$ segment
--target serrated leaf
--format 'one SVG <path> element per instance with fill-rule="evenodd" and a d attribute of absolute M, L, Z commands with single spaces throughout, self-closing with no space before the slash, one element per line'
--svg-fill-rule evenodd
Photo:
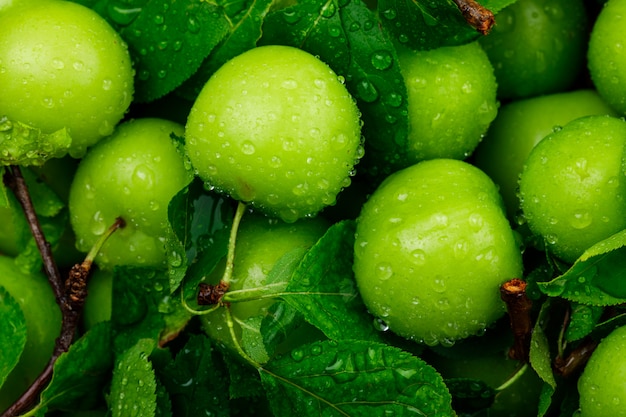
<path fill-rule="evenodd" d="M 156 412 L 157 397 L 156 392 L 156 379 L 149 356 L 156 344 L 150 339 L 139 339 L 136 344 L 121 354 L 116 360 L 111 383 L 110 402 L 110 409 L 113 417 L 153 416 Z"/>
<path fill-rule="evenodd" d="M 354 221 L 342 221 L 331 226 L 324 235 L 307 253 L 294 274 L 282 296 L 283 300 L 302 314 L 305 320 L 319 329 L 329 338 L 335 340 L 345 339 L 380 340 L 380 335 L 374 328 L 358 293 L 352 271 L 352 258 L 354 239 Z"/>
<path fill-rule="evenodd" d="M 103 400 L 102 393 L 110 378 L 113 361 L 111 330 L 109 322 L 101 322 L 93 327 L 70 347 L 69 351 L 59 357 L 54 366 L 53 377 L 50 383 L 42 393 L 40 403 L 37 408 L 41 410 L 73 410 L 88 409 Z"/>
<path fill-rule="evenodd" d="M 572 303 L 571 308 L 571 314 L 570 321 L 565 334 L 565 340 L 569 342 L 579 340 L 590 334 L 598 323 L 604 310 L 604 307 L 592 306 L 576 303 Z"/>
<path fill-rule="evenodd" d="M 178 93 L 188 99 L 195 99 L 212 74 L 230 59 L 256 46 L 256 42 L 261 36 L 261 27 L 265 16 L 273 4 L 273 0 L 253 0 L 225 1 L 221 0 L 216 2 L 224 8 L 230 28 L 229 33 L 204 61 L 196 73 L 191 77 L 179 88 Z"/>
<path fill-rule="evenodd" d="M 291 354 L 269 363 L 259 371 L 271 405 L 275 415 L 369 416 L 375 415 L 413 416 L 417 415 L 440 416 L 455 416 L 451 406 L 451 397 L 440 375 L 422 360 L 399 349 L 387 345 L 362 341 L 346 341 L 339 342 L 327 341 L 313 343 L 294 350 Z"/>
<path fill-rule="evenodd" d="M 229 351 L 224 353 L 223 357 L 226 365 L 230 381 L 228 389 L 228 393 L 231 399 L 237 400 L 239 399 L 265 396 L 264 388 L 262 387 L 259 373 L 248 364 L 243 362 L 240 357 L 233 354 Z"/>
<path fill-rule="evenodd" d="M 363 131 L 366 149 L 364 158 L 360 165 L 373 175 L 383 175 L 406 165 L 405 157 L 408 140 L 407 91 L 398 63 L 397 53 L 391 40 L 383 30 L 375 13 L 361 1 L 317 0 L 304 0 L 295 5 L 269 14 L 264 25 L 264 35 L 260 42 L 264 44 L 286 44 L 300 48 L 317 56 L 326 63 L 339 75 L 345 78 L 346 86 L 357 102 L 364 122 Z"/>
<path fill-rule="evenodd" d="M 426 0 L 379 0 L 378 5 L 378 10 L 381 17 L 381 21 L 385 28 L 391 33 L 397 41 L 417 50 L 433 49 L 444 46 L 461 45 L 475 40 L 481 36 L 475 29 L 468 24 L 456 5 L 452 0 L 444 0 L 435 2 Z M 478 2 L 495 13 L 517 0 L 486 0 Z"/>
<path fill-rule="evenodd" d="M 542 325 L 548 314 L 551 300 L 547 300 L 542 306 L 532 333 L 529 358 L 531 366 L 544 383 L 540 397 L 538 417 L 544 416 L 551 404 L 552 396 L 556 389 L 556 382 L 553 371 L 549 344 L 548 339 L 543 329 Z"/>
<path fill-rule="evenodd" d="M 171 1 L 170 2 L 150 1 L 145 3 L 130 24 L 123 26 L 119 31 L 124 40 L 128 43 L 136 71 L 135 84 L 135 102 L 149 102 L 161 97 L 177 88 L 198 69 L 204 59 L 228 32 L 229 26 L 225 16 L 216 4 L 199 0 Z"/>
<path fill-rule="evenodd" d="M 208 338 L 201 335 L 192 335 L 173 360 L 161 369 L 156 369 L 157 376 L 167 390 L 171 399 L 173 414 L 178 417 L 193 417 L 202 415 L 222 417 L 229 416 L 229 409 L 228 382 L 224 367 Z"/>
<path fill-rule="evenodd" d="M 597 243 L 583 253 L 579 259 L 564 273 L 551 281 L 538 284 L 542 292 L 552 297 L 561 297 L 583 304 L 603 306 L 620 304 L 626 302 L 626 283 L 623 278 L 623 272 L 626 267 L 626 229 Z"/>
<path fill-rule="evenodd" d="M 20 122 L 10 120 L 5 116 L 0 115 L 0 165 L 41 166 L 48 160 L 52 158 L 57 158 L 66 155 L 71 144 L 72 140 L 69 134 L 65 128 L 59 130 L 51 133 L 44 133 L 39 129 Z"/>
<path fill-rule="evenodd" d="M 18 302 L 8 293 L 4 287 L 0 286 L 0 352 L 2 352 L 2 359 L 0 362 L 0 388 L 5 381 L 7 377 L 18 363 L 26 342 L 27 331 L 25 317 Z"/>

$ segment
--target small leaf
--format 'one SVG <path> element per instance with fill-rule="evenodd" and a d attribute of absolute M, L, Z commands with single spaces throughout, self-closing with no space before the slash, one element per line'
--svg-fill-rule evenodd
<path fill-rule="evenodd" d="M 155 374 L 150 361 L 149 356 L 155 346 L 154 341 L 149 339 L 140 339 L 135 345 L 123 353 L 117 358 L 112 377 L 110 397 L 110 409 L 113 417 L 150 416 L 155 415 L 157 399 Z"/>
<path fill-rule="evenodd" d="M 363 341 L 325 341 L 310 344 L 294 350 L 291 354 L 270 363 L 259 371 L 271 405 L 275 415 L 365 416 L 382 415 L 407 416 L 423 415 L 452 417 L 451 397 L 440 375 L 422 360 L 397 348 L 382 344 Z"/>
<path fill-rule="evenodd" d="M 0 165 L 42 166 L 46 161 L 52 158 L 57 158 L 66 155 L 71 144 L 72 140 L 65 128 L 59 130 L 51 133 L 44 133 L 39 129 L 20 122 L 10 120 L 5 116 L 0 116 Z"/>
<path fill-rule="evenodd" d="M 173 290 L 177 288 L 185 276 L 188 266 L 193 263 L 200 252 L 204 250 L 208 243 L 213 239 L 216 232 L 230 225 L 230 219 L 232 215 L 225 198 L 207 192 L 204 188 L 202 182 L 197 179 L 175 195 L 169 204 L 168 209 L 168 217 L 172 232 L 167 238 L 166 242 L 170 279 L 170 288 Z"/>
<path fill-rule="evenodd" d="M 569 342 L 579 340 L 590 334 L 598 323 L 604 310 L 604 307 L 592 306 L 576 303 L 572 303 L 571 308 L 571 318 L 565 334 L 565 339 Z"/>
<path fill-rule="evenodd" d="M 173 414 L 178 417 L 194 417 L 204 415 L 208 416 L 225 417 L 229 416 L 228 379 L 222 361 L 207 337 L 200 335 L 192 335 L 175 357 L 161 369 L 156 370 L 157 375 L 171 397 Z"/>
<path fill-rule="evenodd" d="M 282 298 L 291 306 L 299 311 L 307 321 L 324 332 L 327 337 L 334 340 L 349 339 L 372 340 L 380 340 L 380 335 L 375 329 L 358 293 L 352 270 L 352 258 L 354 239 L 354 221 L 342 221 L 331 226 L 322 238 L 307 253 L 290 281 Z"/>
<path fill-rule="evenodd" d="M 564 273 L 551 281 L 543 283 L 538 283 L 540 289 L 547 295 L 554 297 L 560 296 L 569 300 L 584 304 L 601 306 L 614 305 L 626 302 L 626 283 L 623 278 L 623 272 L 626 267 L 626 229 L 606 239 L 599 242 L 584 252 L 582 256 Z"/>
<path fill-rule="evenodd" d="M 128 44 L 133 59 L 136 72 L 135 85 L 135 100 L 139 102 L 149 102 L 161 97 L 177 88 L 198 69 L 203 60 L 228 32 L 228 23 L 224 15 L 216 4 L 198 0 L 168 2 L 152 1 L 145 3 L 132 22 L 119 30 L 121 35 Z"/>
<path fill-rule="evenodd" d="M 271 0 L 246 0 L 231 2 L 219 0 L 218 4 L 224 7 L 230 29 L 228 33 L 222 41 L 204 61 L 196 73 L 185 82 L 178 91 L 183 97 L 193 100 L 199 93 L 212 74 L 230 59 L 256 46 L 256 42 L 261 36 L 261 27 L 264 18 L 273 3 Z"/>
<path fill-rule="evenodd" d="M 548 340 L 542 326 L 548 314 L 550 305 L 549 299 L 542 306 L 532 333 L 530 348 L 530 363 L 532 367 L 544 383 L 540 397 L 538 417 L 544 416 L 550 406 L 552 395 L 556 389 L 556 382 L 552 368 L 552 362 Z"/>
<path fill-rule="evenodd" d="M 0 387 L 17 364 L 26 343 L 26 323 L 24 315 L 18 302 L 6 291 L 4 287 L 0 286 L 0 352 L 2 352 L 2 359 L 0 362 Z"/>
<path fill-rule="evenodd" d="M 59 357 L 54 366 L 53 378 L 48 386 L 41 394 L 41 401 L 37 408 L 45 410 L 67 410 L 88 409 L 103 400 L 102 395 L 104 388 L 108 384 L 113 366 L 113 359 L 110 322 L 101 322 L 96 325 L 74 343 L 67 352 Z"/>

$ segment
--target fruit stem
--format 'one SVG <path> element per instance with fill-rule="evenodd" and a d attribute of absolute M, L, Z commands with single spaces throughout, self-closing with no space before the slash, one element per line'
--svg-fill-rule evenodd
<path fill-rule="evenodd" d="M 523 363 L 522 366 L 518 367 L 510 378 L 508 378 L 505 382 L 495 389 L 497 391 L 503 391 L 517 381 L 526 371 L 529 367 L 528 363 Z"/>
<path fill-rule="evenodd" d="M 87 254 L 82 264 L 82 265 L 88 269 L 90 269 L 91 266 L 96 257 L 106 242 L 113 234 L 117 230 L 125 227 L 126 223 L 124 219 L 120 217 L 117 217 L 114 222 L 107 230 L 95 243 Z"/>
<path fill-rule="evenodd" d="M 226 321 L 233 344 L 238 354 L 255 369 L 260 369 L 261 365 L 252 359 L 243 349 L 239 341 L 235 332 L 233 317 L 229 305 L 225 305 L 225 315 Z"/>
<path fill-rule="evenodd" d="M 530 343 L 533 325 L 530 314 L 532 302 L 528 297 L 526 293 L 526 282 L 520 279 L 515 278 L 504 283 L 500 288 L 501 299 L 506 303 L 507 309 L 514 338 L 514 343 L 509 352 L 509 358 L 517 360 L 527 362 L 529 357 Z"/>
<path fill-rule="evenodd" d="M 225 270 L 221 280 L 221 284 L 228 286 L 231 280 L 234 266 L 234 262 L 236 242 L 239 226 L 240 223 L 246 210 L 246 204 L 240 201 L 237 206 L 230 232 L 229 239 L 227 256 Z"/>
<path fill-rule="evenodd" d="M 487 35 L 495 23 L 495 18 L 493 12 L 483 6 L 474 0 L 454 0 L 455 3 L 465 19 L 470 25 L 483 35 Z"/>

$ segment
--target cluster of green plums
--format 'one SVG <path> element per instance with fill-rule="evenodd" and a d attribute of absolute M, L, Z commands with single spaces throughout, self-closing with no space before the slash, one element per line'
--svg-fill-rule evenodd
<path fill-rule="evenodd" d="M 84 316 L 86 328 L 110 316 L 112 269 L 119 264 L 167 269 L 166 241 L 172 232 L 168 219 L 168 202 L 197 177 L 205 183 L 207 193 L 218 193 L 248 206 L 237 239 L 231 291 L 261 288 L 277 260 L 293 248 L 311 248 L 337 217 L 356 220 L 353 271 L 360 294 L 374 322 L 406 339 L 440 350 L 481 338 L 507 311 L 498 291 L 504 281 L 525 276 L 523 253 L 529 244 L 566 264 L 573 264 L 590 246 L 626 228 L 626 182 L 624 160 L 626 136 L 626 60 L 620 16 L 626 13 L 626 0 L 609 0 L 590 23 L 592 5 L 580 0 L 520 0 L 500 12 L 491 35 L 465 45 L 418 52 L 398 44 L 398 60 L 408 90 L 409 134 L 405 167 L 382 179 L 360 174 L 359 161 L 368 148 L 359 107 L 340 76 L 316 56 L 297 48 L 277 45 L 256 47 L 230 60 L 210 78 L 182 121 L 156 117 L 129 117 L 134 75 L 129 52 L 121 37 L 93 11 L 70 1 L 40 0 L 0 6 L 0 117 L 30 124 L 48 133 L 66 127 L 73 140 L 64 162 L 59 195 L 69 209 L 68 237 L 80 254 L 88 252 L 120 216 L 127 225 L 112 235 L 99 252 Z M 24 275 L 12 263 L 23 242 L 9 208 L 0 208 L 0 273 L 0 283 L 25 307 L 29 341 L 20 363 L 0 393 L 0 408 L 6 407 L 46 363 L 61 322 L 52 294 L 46 295 L 44 276 Z M 618 380 L 623 373 L 625 341 L 622 327 L 601 343 L 580 380 L 581 416 L 625 415 L 626 392 Z M 241 325 L 266 314 L 273 301 L 243 301 L 230 307 L 236 330 L 231 334 L 222 309 L 201 318 L 206 334 L 235 349 L 242 332 Z M 461 367 L 461 374 L 435 354 L 431 362 L 445 374 L 470 378 L 484 378 Z M 492 367 L 511 368 L 505 353 L 498 351 L 488 357 Z M 490 415 L 533 415 L 533 408 L 515 413 L 499 402 Z M 218 283 L 224 270 L 207 271 L 207 281 Z M 268 359 L 263 349 L 248 353 L 257 363 Z M 55 162 L 31 170 L 39 175 Z M 33 281 L 33 285 L 16 285 L 17 279 Z"/>

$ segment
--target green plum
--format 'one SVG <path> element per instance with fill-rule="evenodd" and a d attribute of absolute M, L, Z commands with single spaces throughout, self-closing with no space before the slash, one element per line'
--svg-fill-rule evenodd
<path fill-rule="evenodd" d="M 399 62 L 408 92 L 409 132 L 409 147 L 407 161 L 411 164 L 425 159 L 442 158 L 466 159 L 478 144 L 497 114 L 496 83 L 492 66 L 486 54 L 477 42 L 464 45 L 445 47 L 424 51 L 415 51 L 403 48 L 399 52 Z"/>
<path fill-rule="evenodd" d="M 119 125 L 114 134 L 92 148 L 81 162 L 72 182 L 69 199 L 70 222 L 77 238 L 76 247 L 83 252 L 88 252 L 96 242 L 115 221 L 120 216 L 127 225 L 113 234 L 104 245 L 96 258 L 96 262 L 102 269 L 111 269 L 114 265 L 166 266 L 165 240 L 169 229 L 168 214 L 168 205 L 171 199 L 191 181 L 193 174 L 175 140 L 170 137 L 172 133 L 182 137 L 184 129 L 180 124 L 162 119 L 147 118 L 132 120 Z"/>
<path fill-rule="evenodd" d="M 0 15 L 0 105 L 2 115 L 12 120 L 26 123 L 49 133 L 66 127 L 72 137 L 72 143 L 69 153 L 75 157 L 83 156 L 87 148 L 112 132 L 127 110 L 132 99 L 134 74 L 127 46 L 118 33 L 97 12 L 71 1 L 43 0 L 22 3 L 6 8 Z"/>
<path fill-rule="evenodd" d="M 485 138 L 477 148 L 473 155 L 474 163 L 491 177 L 498 186 L 506 207 L 509 219 L 514 220 L 519 215 L 518 180 L 525 161 L 533 147 L 542 139 L 554 130 L 579 117 L 590 115 L 617 115 L 595 90 L 582 89 L 574 91 L 552 94 L 513 101 L 501 107 Z"/>
<path fill-rule="evenodd" d="M 626 39 L 624 35 L 624 24 L 623 17 L 626 12 L 626 0 L 609 0 L 599 14 L 594 24 L 589 42 L 587 61 L 588 68 L 594 84 L 602 97 L 621 115 L 626 115 L 626 51 L 624 50 Z"/>
<path fill-rule="evenodd" d="M 209 79 L 192 107 L 186 126 L 186 149 L 199 177 L 209 185 L 230 195 L 235 199 L 249 203 L 271 215 L 289 221 L 315 214 L 325 207 L 334 203 L 339 192 L 350 184 L 350 178 L 362 152 L 360 114 L 355 102 L 340 79 L 326 64 L 307 52 L 293 47 L 272 45 L 254 48 L 230 60 Z"/>
<path fill-rule="evenodd" d="M 583 68 L 588 37 L 587 32 L 587 16 L 583 0 L 518 0 L 497 13 L 495 26 L 489 35 L 483 37 L 480 41 L 493 65 L 498 85 L 498 97 L 502 99 L 511 99 L 528 97 L 564 91 L 572 86 Z"/>
<path fill-rule="evenodd" d="M 237 236 L 233 274 L 229 290 L 231 294 L 248 291 L 253 296 L 252 290 L 265 287 L 268 275 L 276 263 L 284 256 L 297 249 L 308 249 L 323 235 L 329 226 L 328 222 L 320 217 L 299 220 L 293 223 L 288 223 L 271 219 L 259 214 L 247 214 L 242 221 Z M 254 326 L 249 320 L 267 315 L 270 307 L 275 303 L 275 299 L 254 299 L 231 303 L 229 307 L 234 318 L 237 337 L 241 338 L 242 326 L 245 322 L 248 329 Z M 207 334 L 227 346 L 232 346 L 232 339 L 227 327 L 224 309 L 221 308 L 212 313 L 202 316 L 202 324 Z M 207 279 L 208 283 L 217 284 L 222 277 L 225 263 L 220 263 Z M 249 353 L 257 359 L 263 358 L 264 354 L 258 351 Z M 260 341 L 258 345 L 260 350 L 262 345 Z"/>
<path fill-rule="evenodd" d="M 623 357 L 626 349 L 626 327 L 622 326 L 616 329 L 600 342 L 588 361 L 578 382 L 578 388 L 580 396 L 580 417 L 622 417 L 626 416 L 626 409 L 624 405 L 626 401 L 626 386 L 624 382 L 626 378 L 626 362 Z"/>
<path fill-rule="evenodd" d="M 565 262 L 572 263 L 589 247 L 626 227 L 626 180 L 624 176 L 623 155 L 626 138 L 626 121 L 610 116 L 588 116 L 574 120 L 542 139 L 531 151 L 525 163 L 519 182 L 521 204 L 523 219 L 533 233 L 542 237 L 548 250 Z"/>
<path fill-rule="evenodd" d="M 431 345 L 447 344 L 480 332 L 505 313 L 504 303 L 500 300 L 499 285 L 508 280 L 522 275 L 521 253 L 515 235 L 506 218 L 501 198 L 493 181 L 479 169 L 463 161 L 448 159 L 434 159 L 421 162 L 391 175 L 377 188 L 363 207 L 357 221 L 353 268 L 360 293 L 370 312 L 387 324 L 390 330 L 404 337 Z"/>
<path fill-rule="evenodd" d="M 4 287 L 17 301 L 24 313 L 27 329 L 26 345 L 18 363 L 10 374 L 0 390 L 0 410 L 5 410 L 24 392 L 42 371 L 49 360 L 53 351 L 55 340 L 59 336 L 61 328 L 61 313 L 50 285 L 43 274 L 27 274 L 21 273 L 12 258 L 0 255 L 0 286 Z"/>

